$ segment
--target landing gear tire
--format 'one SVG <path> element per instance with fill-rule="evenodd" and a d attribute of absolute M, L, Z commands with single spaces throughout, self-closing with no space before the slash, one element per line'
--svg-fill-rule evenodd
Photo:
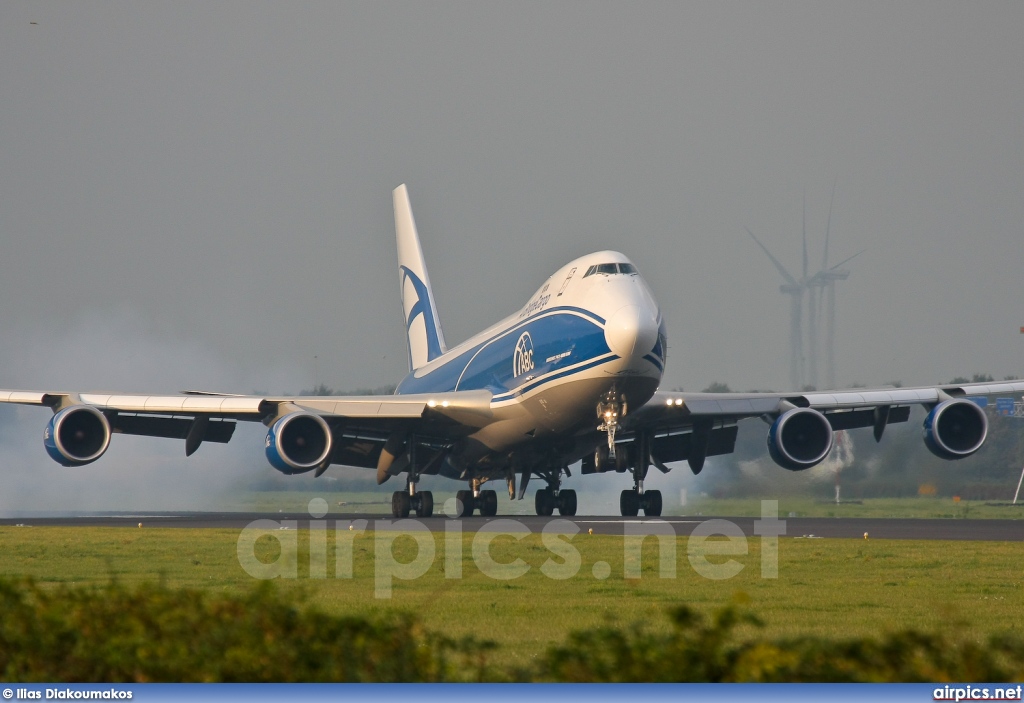
<path fill-rule="evenodd" d="M 410 497 L 408 493 L 404 491 L 397 491 L 393 493 L 392 502 L 392 511 L 393 517 L 401 519 L 407 518 L 410 513 Z"/>
<path fill-rule="evenodd" d="M 421 491 L 416 494 L 417 501 L 416 512 L 417 517 L 424 518 L 432 517 L 434 504 L 432 494 L 430 491 Z"/>
<path fill-rule="evenodd" d="M 640 497 L 640 503 L 646 516 L 660 516 L 662 512 L 662 493 L 658 490 L 650 490 L 644 492 Z"/>
<path fill-rule="evenodd" d="M 607 445 L 601 444 L 596 449 L 594 455 L 594 465 L 597 473 L 604 473 L 610 466 L 609 451 Z"/>
<path fill-rule="evenodd" d="M 634 490 L 623 490 L 620 494 L 620 512 L 622 516 L 637 516 L 640 508 L 640 495 Z"/>
<path fill-rule="evenodd" d="M 566 490 L 562 489 L 557 496 L 557 507 L 560 515 L 567 516 L 572 516 L 576 515 L 577 509 L 577 496 L 575 490 Z"/>
<path fill-rule="evenodd" d="M 614 468 L 617 473 L 623 473 L 627 471 L 630 465 L 629 451 L 626 445 L 617 447 Z"/>
<path fill-rule="evenodd" d="M 475 502 L 472 491 L 468 490 L 459 490 L 456 495 L 456 517 L 461 518 L 471 516 L 474 510 Z"/>
<path fill-rule="evenodd" d="M 547 488 L 537 489 L 535 496 L 535 507 L 537 515 L 542 516 L 548 516 L 552 515 L 555 507 L 555 499 L 552 491 Z"/>
<path fill-rule="evenodd" d="M 498 500 L 496 491 L 492 490 L 481 490 L 479 497 L 479 507 L 481 516 L 493 516 L 497 514 Z"/>

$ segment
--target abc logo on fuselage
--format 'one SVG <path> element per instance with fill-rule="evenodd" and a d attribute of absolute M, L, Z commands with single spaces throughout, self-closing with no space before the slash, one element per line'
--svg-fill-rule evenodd
<path fill-rule="evenodd" d="M 513 376 L 518 377 L 534 369 L 534 349 L 532 339 L 528 332 L 524 332 L 517 341 L 513 357 Z"/>

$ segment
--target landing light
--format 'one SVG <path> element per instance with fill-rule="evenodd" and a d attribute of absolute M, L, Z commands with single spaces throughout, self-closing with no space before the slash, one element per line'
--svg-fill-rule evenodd
<path fill-rule="evenodd" d="M 675 401 L 675 405 L 680 406 L 683 404 L 683 399 L 681 398 L 677 398 Z"/>
<path fill-rule="evenodd" d="M 672 406 L 673 405 L 673 401 L 672 399 L 668 399 L 666 402 L 666 403 L 668 406 Z"/>
<path fill-rule="evenodd" d="M 428 400 L 427 405 L 432 408 L 436 407 L 437 403 L 436 401 L 431 399 L 432 400 Z"/>
<path fill-rule="evenodd" d="M 446 408 L 449 407 L 449 401 L 446 400 L 442 402 L 442 407 Z"/>

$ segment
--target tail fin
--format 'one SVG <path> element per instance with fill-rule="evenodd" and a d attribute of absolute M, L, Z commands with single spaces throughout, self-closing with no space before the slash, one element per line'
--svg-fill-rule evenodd
<path fill-rule="evenodd" d="M 403 184 L 393 191 L 394 208 L 400 276 L 400 287 L 407 332 L 410 371 L 422 367 L 445 352 L 446 348 L 412 212 L 407 187 Z"/>

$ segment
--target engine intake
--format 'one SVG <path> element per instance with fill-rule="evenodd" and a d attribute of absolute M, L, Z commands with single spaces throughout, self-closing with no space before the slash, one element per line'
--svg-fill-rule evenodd
<path fill-rule="evenodd" d="M 929 413 L 924 422 L 924 440 L 927 447 L 933 454 L 947 460 L 958 459 L 972 455 L 981 447 L 987 438 L 988 422 L 985 413 L 977 404 L 965 399 L 951 399 L 936 405 Z"/>
<path fill-rule="evenodd" d="M 794 408 L 784 413 L 775 420 L 768 433 L 767 442 L 770 456 L 779 465 L 789 470 L 796 471 L 808 469 L 820 463 L 831 451 L 833 444 L 833 430 L 827 418 L 821 413 L 809 408 Z"/>
<path fill-rule="evenodd" d="M 276 421 L 268 432 L 266 440 L 266 455 L 271 465 L 280 472 L 287 474 L 297 474 L 315 469 L 328 459 L 332 445 L 332 436 L 329 426 L 320 416 L 305 412 L 294 412 L 283 417 Z"/>
<path fill-rule="evenodd" d="M 51 458 L 65 467 L 72 467 L 86 465 L 96 460 L 104 454 L 109 445 L 111 434 L 111 426 L 105 415 L 95 407 L 84 405 L 76 405 L 57 412 L 44 429 L 43 440 L 45 449 Z"/>

